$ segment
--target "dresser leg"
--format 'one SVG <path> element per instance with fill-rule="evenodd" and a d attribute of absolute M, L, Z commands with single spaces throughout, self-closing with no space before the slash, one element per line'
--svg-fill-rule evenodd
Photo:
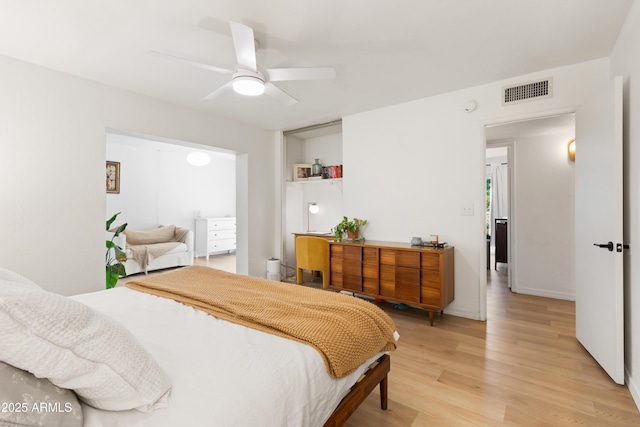
<path fill-rule="evenodd" d="M 434 314 L 433 310 L 428 312 L 429 316 L 430 326 L 433 326 Z"/>

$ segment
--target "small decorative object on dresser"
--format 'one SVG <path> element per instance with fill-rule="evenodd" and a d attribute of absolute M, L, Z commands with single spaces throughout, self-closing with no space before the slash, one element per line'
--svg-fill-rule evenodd
<path fill-rule="evenodd" d="M 196 235 L 195 256 L 206 256 L 207 260 L 209 259 L 209 254 L 219 252 L 228 252 L 236 250 L 236 217 L 224 217 L 220 218 L 196 218 Z"/>

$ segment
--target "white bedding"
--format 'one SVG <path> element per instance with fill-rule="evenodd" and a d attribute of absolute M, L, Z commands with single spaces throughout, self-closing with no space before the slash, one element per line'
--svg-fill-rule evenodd
<path fill-rule="evenodd" d="M 74 296 L 73 298 L 121 322 L 151 354 L 171 379 L 173 386 L 169 399 L 169 407 L 148 413 L 137 411 L 108 412 L 83 405 L 84 427 L 125 427 L 148 426 L 158 427 L 205 426 L 322 426 L 347 392 L 376 356 L 346 378 L 334 379 L 328 374 L 322 359 L 315 349 L 301 343 L 254 330 L 218 319 L 181 303 L 124 288 L 115 288 L 110 290 Z"/>

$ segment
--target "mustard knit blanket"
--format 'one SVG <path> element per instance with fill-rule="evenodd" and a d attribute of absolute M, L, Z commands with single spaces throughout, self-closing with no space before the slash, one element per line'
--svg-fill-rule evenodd
<path fill-rule="evenodd" d="M 374 304 L 351 296 L 248 276 L 233 274 L 206 267 L 192 266 L 157 275 L 149 276 L 129 282 L 125 285 L 132 289 L 175 300 L 204 311 L 216 317 L 258 330 L 298 341 L 312 346 L 322 355 L 329 375 L 335 378 L 344 377 L 378 352 L 395 350 L 396 344 L 394 336 L 395 326 L 391 318 Z"/>

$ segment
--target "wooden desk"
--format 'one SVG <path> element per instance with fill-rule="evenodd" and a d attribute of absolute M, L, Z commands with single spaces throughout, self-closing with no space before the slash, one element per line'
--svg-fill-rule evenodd
<path fill-rule="evenodd" d="M 368 241 L 363 243 L 333 242 L 329 243 L 330 257 L 330 289 L 347 291 L 424 308 L 428 310 L 430 322 L 433 327 L 434 310 L 442 314 L 445 307 L 454 300 L 454 247 L 437 248 L 414 247 L 407 243 Z"/>

